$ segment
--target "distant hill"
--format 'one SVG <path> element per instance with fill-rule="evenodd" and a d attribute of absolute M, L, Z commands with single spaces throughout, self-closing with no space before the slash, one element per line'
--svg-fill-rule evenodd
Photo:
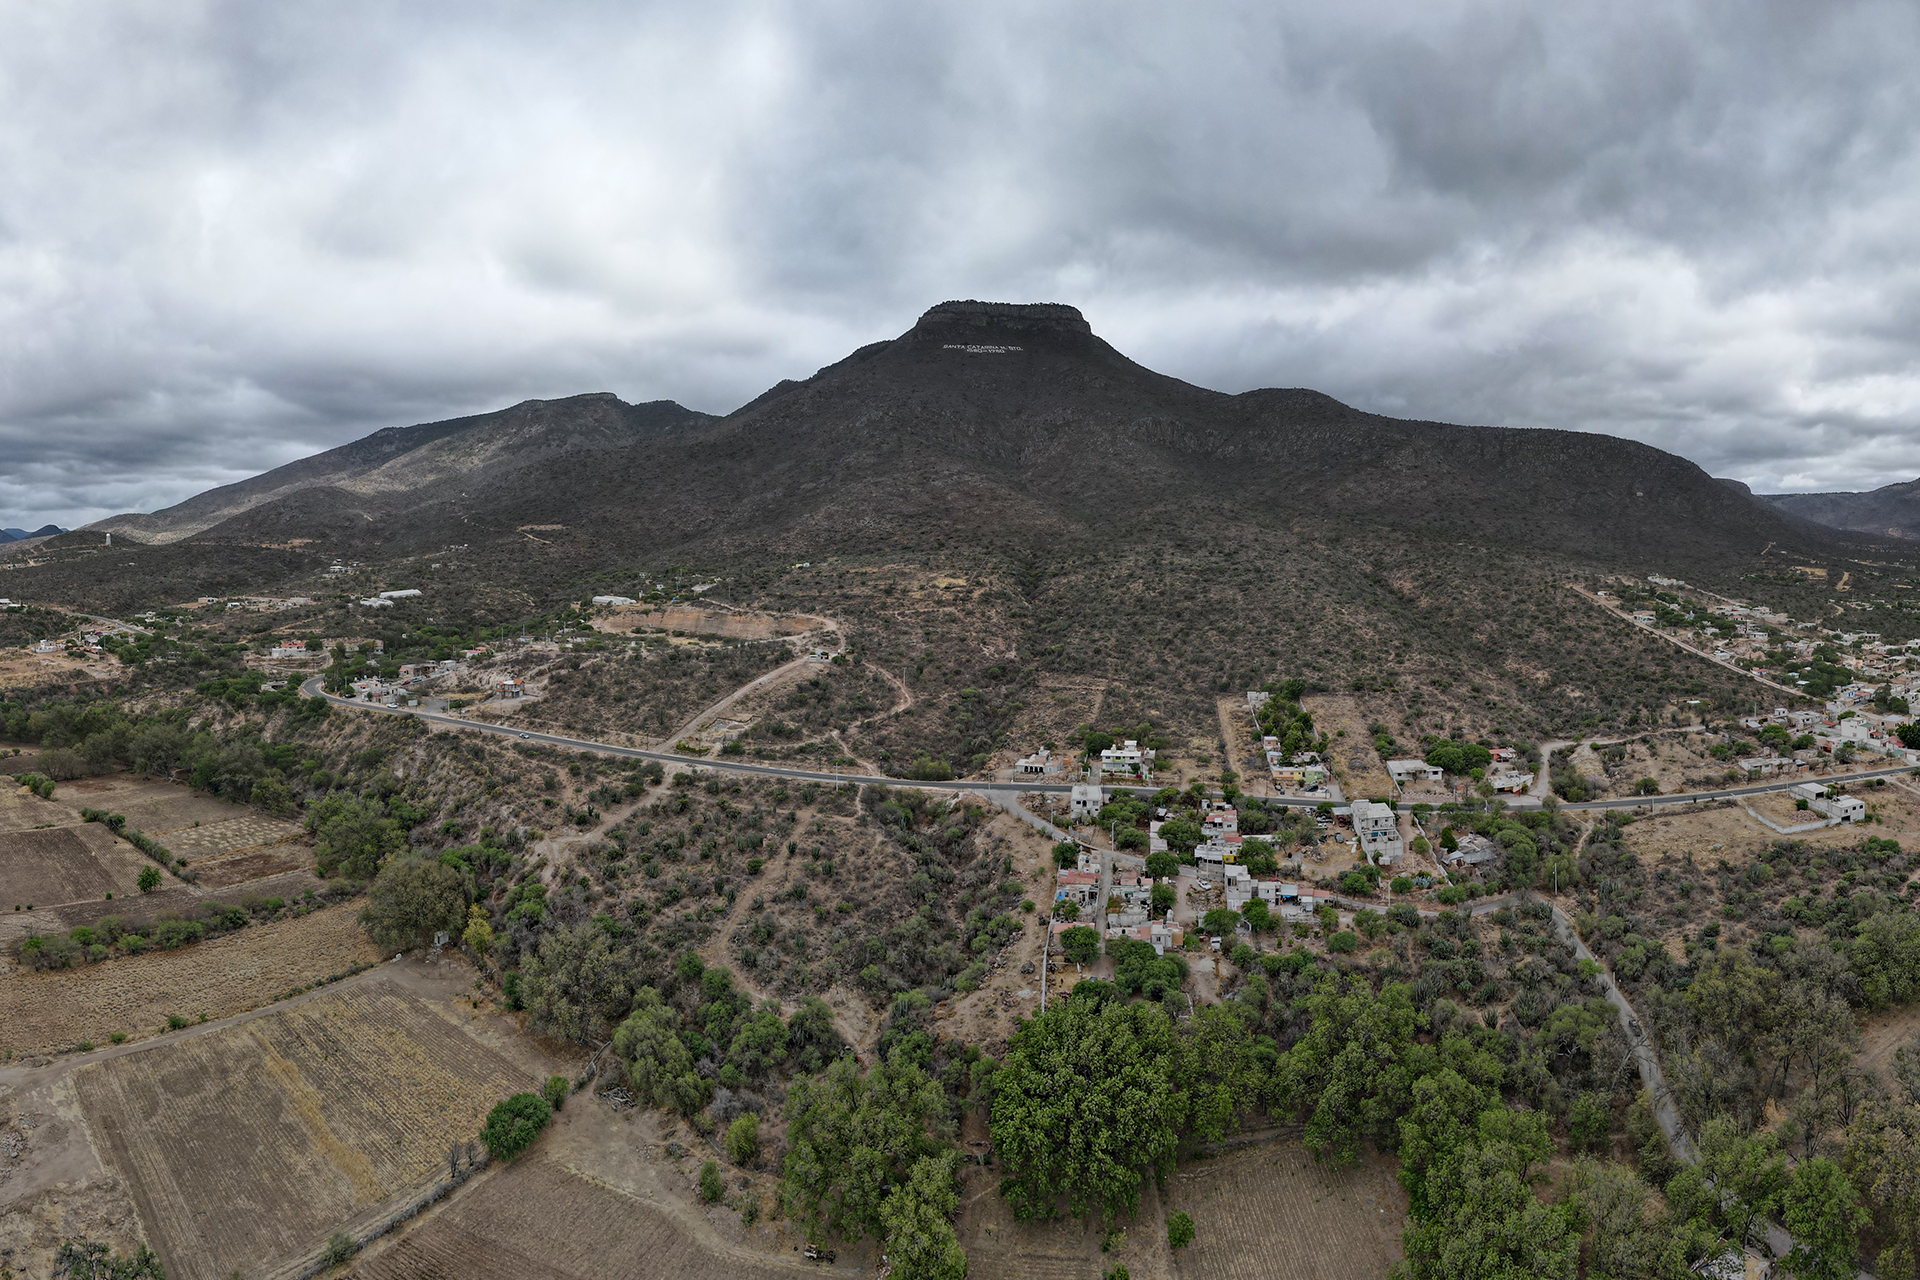
<path fill-rule="evenodd" d="M 0 543 L 55 536 L 66 531 L 53 524 L 47 524 L 36 530 L 31 531 L 15 528 L 0 529 Z"/>
<path fill-rule="evenodd" d="M 532 400 L 492 413 L 409 427 L 384 429 L 357 441 L 280 467 L 248 480 L 214 489 L 154 514 L 122 514 L 87 525 L 88 530 L 122 533 L 145 542 L 163 544 L 185 538 L 267 503 L 290 499 L 287 510 L 262 522 L 266 527 L 284 529 L 304 511 L 323 521 L 342 519 L 359 504 L 378 511 L 388 502 L 448 478 L 469 477 L 488 483 L 544 457 L 628 446 L 709 421 L 711 417 L 667 401 L 629 405 L 607 392 L 549 401 Z M 314 499 L 294 497 L 310 489 L 327 489 L 332 497 L 316 505 Z"/>
<path fill-rule="evenodd" d="M 1799 517 L 1836 529 L 1898 539 L 1920 539 L 1920 478 L 1865 492 L 1839 492 L 1760 495 L 1761 500 Z"/>

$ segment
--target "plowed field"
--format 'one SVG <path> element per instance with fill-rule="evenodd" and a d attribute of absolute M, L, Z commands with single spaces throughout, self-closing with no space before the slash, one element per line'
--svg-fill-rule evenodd
<path fill-rule="evenodd" d="M 249 928 L 172 951 L 154 951 L 66 970 L 13 973 L 0 982 L 0 1047 L 21 1050 L 67 1046 L 84 1039 L 103 1044 L 115 1030 L 137 1037 L 163 1029 L 168 1015 L 217 1018 L 257 1007 L 286 991 L 380 958 L 354 922 L 354 907 L 341 906 Z"/>
<path fill-rule="evenodd" d="M 1183 1167 L 1169 1183 L 1168 1210 L 1186 1210 L 1196 1223 L 1195 1242 L 1175 1255 L 1177 1275 L 1202 1280 L 1379 1280 L 1403 1256 L 1401 1237 L 1406 1215 L 1406 1198 L 1388 1161 L 1372 1155 L 1350 1170 L 1331 1171 L 1316 1164 L 1302 1146 L 1291 1142 L 1261 1146 Z"/>
<path fill-rule="evenodd" d="M 651 1280 L 666 1277 L 706 1280 L 787 1280 L 807 1272 L 704 1248 L 662 1209 L 580 1177 L 536 1155 L 490 1175 L 389 1248 L 355 1268 L 354 1280 Z"/>
<path fill-rule="evenodd" d="M 441 1172 L 451 1142 L 472 1139 L 494 1102 L 535 1082 L 388 981 L 372 981 L 234 1026 L 84 1067 L 73 1076 L 83 1111 L 108 1160 L 129 1184 L 155 1248 L 182 1280 L 222 1280 L 236 1273 L 252 1275 L 318 1248 L 331 1232 L 389 1211 Z"/>
<path fill-rule="evenodd" d="M 103 899 L 107 893 L 126 887 L 117 884 L 78 831 L 66 826 L 42 830 L 19 830 L 0 833 L 0 892 L 9 900 L 0 904 L 0 910 L 8 910 L 16 904 L 51 905 L 86 899 Z"/>

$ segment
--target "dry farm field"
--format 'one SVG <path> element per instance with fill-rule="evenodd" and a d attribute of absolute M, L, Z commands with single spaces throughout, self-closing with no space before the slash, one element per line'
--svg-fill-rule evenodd
<path fill-rule="evenodd" d="M 1406 1220 L 1407 1200 L 1388 1159 L 1371 1153 L 1352 1169 L 1334 1171 L 1317 1164 L 1301 1145 L 1290 1141 L 1261 1145 L 1183 1166 L 1169 1183 L 1168 1209 L 1188 1212 L 1197 1227 L 1194 1244 L 1175 1255 L 1177 1275 L 1200 1280 L 1379 1280 L 1402 1256 L 1401 1235 Z"/>
<path fill-rule="evenodd" d="M 24 1051 L 64 1047 L 85 1039 L 104 1044 L 114 1031 L 137 1037 L 164 1029 L 168 1016 L 219 1018 L 264 1004 L 283 992 L 381 958 L 356 925 L 353 906 L 339 906 L 259 925 L 172 951 L 157 950 L 65 970 L 11 973 L 0 984 L 0 1050 Z"/>
<path fill-rule="evenodd" d="M 692 1280 L 762 1280 L 796 1275 L 795 1269 L 704 1246 L 665 1209 L 585 1178 L 548 1159 L 537 1150 L 515 1164 L 491 1171 L 420 1225 L 354 1268 L 355 1280 L 648 1280 L 658 1276 Z"/>
<path fill-rule="evenodd" d="M 473 1139 L 493 1103 L 536 1082 L 383 975 L 267 1015 L 82 1067 L 73 1077 L 80 1104 L 104 1158 L 130 1186 L 149 1237 L 178 1280 L 222 1280 L 234 1274 L 256 1275 L 316 1250 L 335 1229 L 352 1229 L 392 1211 L 443 1172 L 451 1143 Z"/>

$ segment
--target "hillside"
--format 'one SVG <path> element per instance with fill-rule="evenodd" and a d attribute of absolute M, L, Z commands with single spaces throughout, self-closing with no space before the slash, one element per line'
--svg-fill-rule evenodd
<path fill-rule="evenodd" d="M 1808 493 L 1760 495 L 1761 500 L 1795 516 L 1835 529 L 1897 539 L 1920 539 L 1920 478 L 1865 492 Z"/>
<path fill-rule="evenodd" d="M 575 456 L 588 451 L 632 446 L 711 419 L 667 400 L 630 406 L 607 392 L 549 401 L 533 399 L 498 412 L 408 427 L 384 429 L 355 442 L 283 466 L 244 481 L 210 490 L 175 506 L 150 514 L 123 514 L 95 522 L 89 529 L 122 533 L 145 542 L 163 544 L 185 538 L 270 502 L 289 502 L 289 514 L 265 521 L 268 529 L 298 525 L 301 511 L 320 515 L 328 507 L 351 513 L 357 503 L 372 509 L 444 479 L 469 475 L 495 477 L 557 453 Z M 331 490 L 331 499 L 319 502 L 301 496 L 314 489 Z"/>
<path fill-rule="evenodd" d="M 1834 607 L 1827 587 L 1791 567 L 1834 564 L 1854 603 L 1908 572 L 1879 541 L 1828 530 L 1712 478 L 1674 454 L 1601 435 L 1404 421 L 1365 413 L 1309 389 L 1216 393 L 1145 369 L 1103 342 L 1074 308 L 964 302 L 935 306 L 899 339 L 871 344 L 804 380 L 784 382 L 722 419 L 597 395 L 528 404 L 495 415 L 387 432 L 146 518 L 153 544 L 104 552 L 103 524 L 44 543 L 8 577 L 20 595 L 117 613 L 162 602 L 282 587 L 336 602 L 342 632 L 352 629 L 342 588 L 435 584 L 425 616 L 504 626 L 605 590 L 635 595 L 639 578 L 693 565 L 725 580 L 710 598 L 822 610 L 848 620 L 853 640 L 915 691 L 912 708 L 863 732 L 892 759 L 929 751 L 963 767 L 1018 726 L 1016 679 L 1112 684 L 1100 712 L 1211 731 L 1215 696 L 1284 673 L 1367 696 L 1367 711 L 1413 732 L 1464 725 L 1516 735 L 1637 721 L 1687 698 L 1743 706 L 1757 688 L 1732 674 L 1594 617 L 1557 586 L 1570 577 L 1661 572 L 1819 617 Z M 335 558 L 364 566 L 348 584 L 321 575 Z M 936 584 L 947 576 L 968 584 L 958 599 Z"/>

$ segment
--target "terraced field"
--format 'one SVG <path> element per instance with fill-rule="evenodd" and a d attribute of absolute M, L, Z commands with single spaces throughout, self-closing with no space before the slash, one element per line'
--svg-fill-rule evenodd
<path fill-rule="evenodd" d="M 73 1078 L 80 1104 L 104 1156 L 132 1189 L 143 1223 L 172 1274 L 185 1280 L 222 1280 L 234 1274 L 257 1275 L 318 1248 L 330 1233 L 388 1213 L 442 1171 L 450 1143 L 473 1139 L 493 1102 L 535 1082 L 384 977 L 226 1028 L 85 1066 Z"/>
<path fill-rule="evenodd" d="M 220 1018 L 265 1004 L 283 992 L 381 958 L 356 925 L 354 906 L 347 905 L 260 925 L 172 951 L 155 951 L 67 970 L 13 973 L 0 982 L 0 1048 L 21 1052 L 70 1046 L 84 1039 L 103 1045 L 115 1031 L 137 1038 L 163 1029 L 169 1016 Z"/>
<path fill-rule="evenodd" d="M 654 1280 L 659 1277 L 698 1280 L 791 1280 L 801 1269 L 758 1262 L 743 1254 L 710 1251 L 662 1209 L 581 1177 L 536 1155 L 493 1173 L 395 1243 L 354 1268 L 354 1280 Z"/>

